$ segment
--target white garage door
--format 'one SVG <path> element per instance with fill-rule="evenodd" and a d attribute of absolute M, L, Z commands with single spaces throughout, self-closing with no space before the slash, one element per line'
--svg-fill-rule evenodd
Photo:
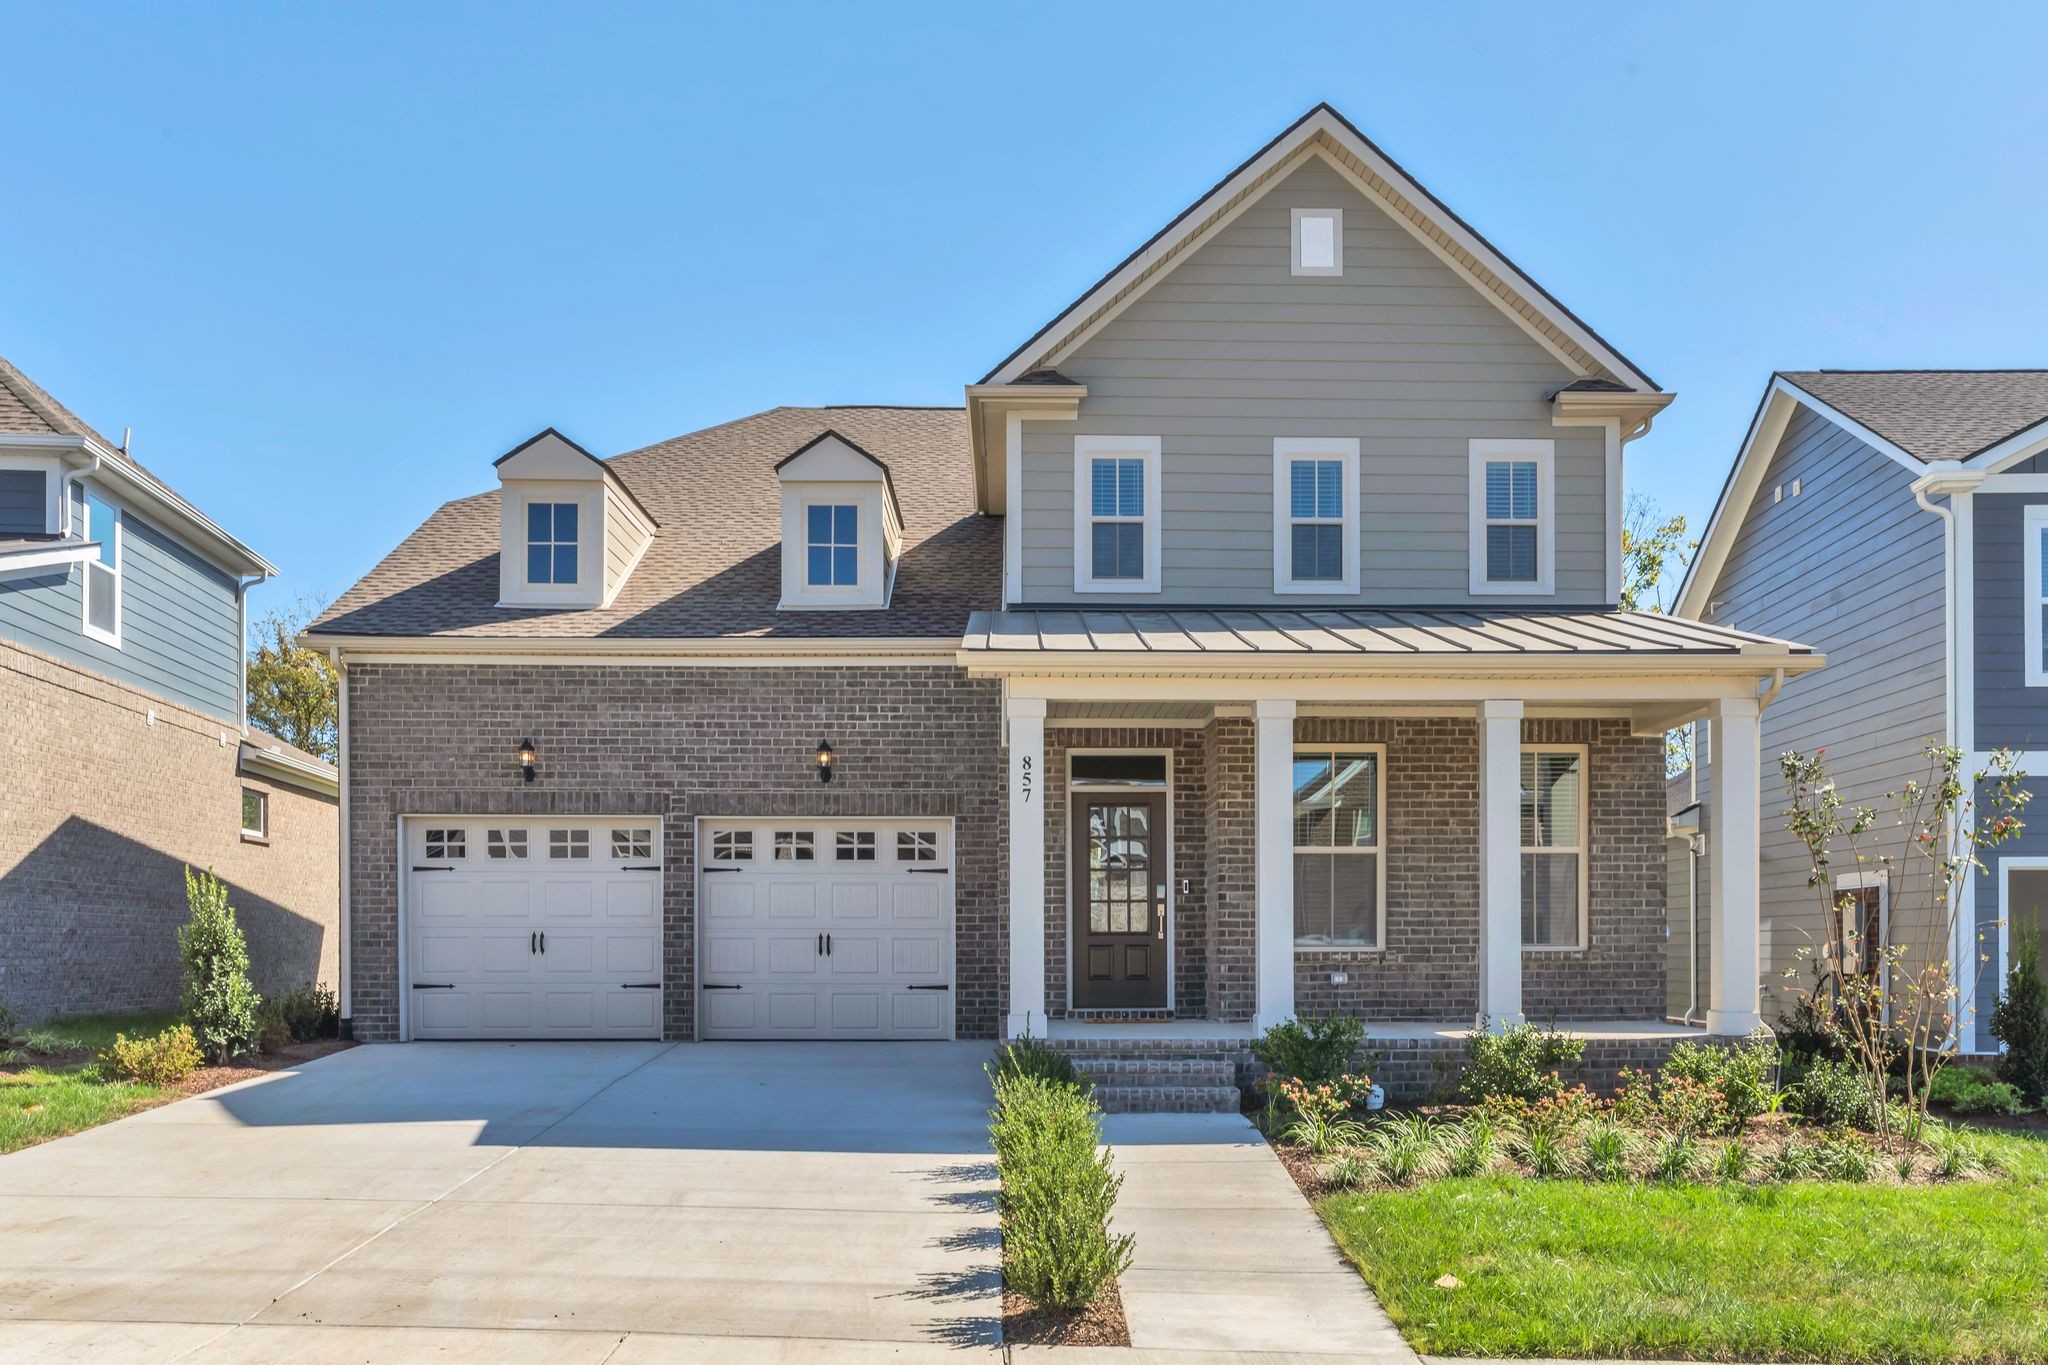
<path fill-rule="evenodd" d="M 659 821 L 643 818 L 535 820 L 409 817 L 404 829 L 408 988 L 411 1034 L 417 1038 L 659 1038 L 661 1031 L 661 857 Z"/>
<path fill-rule="evenodd" d="M 699 828 L 701 1011 L 706 1038 L 801 1038 L 944 1039 L 952 1036 L 953 905 L 951 824 L 943 821 L 706 821 Z"/>

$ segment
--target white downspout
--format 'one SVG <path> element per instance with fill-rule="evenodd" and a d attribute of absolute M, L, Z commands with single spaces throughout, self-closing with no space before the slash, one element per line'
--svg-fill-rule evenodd
<path fill-rule="evenodd" d="M 1945 687 L 1944 721 L 1947 744 L 1958 745 L 1959 668 L 1958 647 L 1959 605 L 1957 601 L 1959 541 L 1953 503 L 1954 492 L 1944 490 L 1945 505 L 1935 505 L 1928 497 L 1935 487 L 1933 469 L 1914 483 L 1913 490 L 1918 506 L 1942 520 L 1944 545 Z M 1958 966 L 1971 959 L 1965 945 L 1966 926 L 1959 908 L 1951 931 L 1950 962 Z M 1948 1038 L 1950 1046 L 1961 1051 L 1961 1008 L 1963 1001 L 1959 994 Z M 1962 982 L 1954 981 L 1950 984 L 1960 993 Z M 1971 995 L 1976 984 L 1973 975 Z"/>

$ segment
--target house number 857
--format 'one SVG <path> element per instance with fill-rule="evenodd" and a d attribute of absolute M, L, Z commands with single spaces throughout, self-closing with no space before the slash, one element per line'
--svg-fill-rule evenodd
<path fill-rule="evenodd" d="M 1020 755 L 1019 766 L 1019 779 L 1020 799 L 1027 804 L 1031 800 L 1033 789 L 1033 759 L 1031 755 Z"/>

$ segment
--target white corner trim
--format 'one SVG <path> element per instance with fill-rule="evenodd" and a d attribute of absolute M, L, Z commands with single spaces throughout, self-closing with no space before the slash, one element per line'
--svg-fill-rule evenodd
<path fill-rule="evenodd" d="M 1158 593 L 1161 589 L 1163 494 L 1160 436 L 1120 436 L 1080 435 L 1075 438 L 1074 479 L 1074 592 L 1079 593 Z M 1097 579 L 1093 573 L 1092 548 L 1092 500 L 1091 461 L 1098 458 L 1134 458 L 1144 460 L 1143 543 L 1143 576 L 1139 579 Z"/>
<path fill-rule="evenodd" d="M 1023 600 L 1022 578 L 1023 510 L 1022 486 L 1023 478 L 1023 420 L 1021 412 L 1013 409 L 1005 413 L 1005 481 L 1003 605 L 1005 609 Z"/>
<path fill-rule="evenodd" d="M 1555 592 L 1555 442 L 1548 439 L 1508 439 L 1474 438 L 1469 443 L 1468 536 L 1469 568 L 1468 592 L 1476 596 L 1547 596 Z M 1485 470 L 1487 462 L 1506 459 L 1537 464 L 1537 576 L 1534 582 L 1492 582 L 1486 577 L 1486 543 Z"/>
<path fill-rule="evenodd" d="M 1278 437 L 1273 441 L 1273 589 L 1276 594 L 1355 594 L 1359 592 L 1361 545 L 1359 439 L 1354 437 Z M 1337 580 L 1297 580 L 1293 577 L 1292 544 L 1291 465 L 1297 459 L 1338 460 L 1342 465 L 1342 524 L 1343 545 L 1341 575 Z"/>
<path fill-rule="evenodd" d="M 2043 668 L 2043 631 L 2042 610 L 2045 598 L 2042 593 L 2042 541 L 2044 531 L 2048 531 L 2048 505 L 2028 505 L 2023 512 L 2023 554 L 2024 570 L 2023 611 L 2024 669 L 2026 685 L 2030 687 L 2048 686 L 2048 671 Z M 1958 613 L 1967 613 L 1972 603 L 1959 594 Z M 1960 686 L 1970 686 L 1974 679 L 1958 681 Z"/>
<path fill-rule="evenodd" d="M 1344 270 L 1343 210 L 1339 208 L 1317 208 L 1295 207 L 1290 212 L 1290 271 L 1293 276 L 1342 277 Z M 1304 248 L 1304 224 L 1311 220 L 1327 220 L 1331 226 L 1331 260 L 1329 264 L 1315 265 L 1306 263 Z"/>

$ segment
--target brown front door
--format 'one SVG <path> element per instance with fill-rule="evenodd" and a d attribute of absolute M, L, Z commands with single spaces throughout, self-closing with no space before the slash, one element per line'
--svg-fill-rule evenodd
<path fill-rule="evenodd" d="M 1161 1009 L 1167 1006 L 1166 921 L 1166 801 L 1161 795 L 1092 796 L 1076 792 L 1072 837 L 1072 887 L 1073 999 L 1077 1009 Z"/>

